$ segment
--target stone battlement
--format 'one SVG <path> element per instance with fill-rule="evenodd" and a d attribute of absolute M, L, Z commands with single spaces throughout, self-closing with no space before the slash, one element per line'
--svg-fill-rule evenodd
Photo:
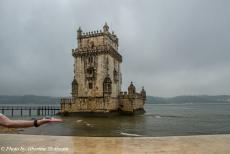
<path fill-rule="evenodd" d="M 125 98 L 132 98 L 141 99 L 145 99 L 145 98 L 141 93 L 129 94 L 125 91 L 123 92 L 124 91 L 120 92 L 119 97 L 120 99 Z"/>
<path fill-rule="evenodd" d="M 111 34 L 109 31 L 109 26 L 107 24 L 106 22 L 105 25 L 103 27 L 103 31 L 101 30 L 91 31 L 87 32 L 83 32 L 80 26 L 77 32 L 78 36 L 77 34 L 77 39 L 83 39 L 95 37 L 102 36 L 108 36 L 109 38 L 117 43 L 118 43 L 118 37 L 114 34 L 113 30 Z"/>
<path fill-rule="evenodd" d="M 108 32 L 106 33 L 101 30 L 97 31 L 99 30 L 96 31 L 84 32 L 81 33 L 81 35 L 79 35 L 79 39 L 87 38 L 101 36 L 106 35 L 110 37 L 111 39 L 116 40 L 117 40 L 117 36 L 113 33 Z"/>
<path fill-rule="evenodd" d="M 81 38 L 87 37 L 91 37 L 104 35 L 104 32 L 103 34 L 102 30 L 97 31 L 99 30 L 95 31 L 87 32 L 83 32 L 81 35 Z"/>
<path fill-rule="evenodd" d="M 64 104 L 72 103 L 72 98 L 61 98 L 61 103 Z"/>
<path fill-rule="evenodd" d="M 95 46 L 91 48 L 89 47 L 85 47 L 72 49 L 72 54 L 74 57 L 87 55 L 88 54 L 92 54 L 96 55 L 101 54 L 109 54 L 113 57 L 115 58 L 120 62 L 122 62 L 122 56 L 117 52 L 118 51 L 111 46 L 109 45 L 97 45 L 99 46 Z"/>
<path fill-rule="evenodd" d="M 99 45 L 92 47 L 81 47 L 72 49 L 72 53 L 75 52 L 90 52 L 99 51 L 110 50 L 112 47 L 111 46 L 107 44 L 108 45 Z M 116 51 L 114 48 L 113 49 Z"/>

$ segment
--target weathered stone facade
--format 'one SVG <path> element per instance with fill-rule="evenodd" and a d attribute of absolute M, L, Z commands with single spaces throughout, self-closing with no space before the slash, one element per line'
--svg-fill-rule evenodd
<path fill-rule="evenodd" d="M 120 65 L 122 61 L 122 56 L 118 52 L 118 39 L 116 35 L 112 32 L 111 34 L 109 31 L 109 27 L 106 22 L 103 27 L 103 31 L 98 31 L 83 33 L 80 27 L 77 32 L 77 40 L 78 48 L 72 49 L 72 55 L 74 58 L 74 78 L 72 82 L 72 98 L 61 98 L 61 113 L 69 113 L 94 112 L 98 113 L 117 112 L 128 112 L 132 113 L 140 110 L 144 111 L 143 107 L 145 102 L 146 96 L 145 90 L 142 89 L 141 93 L 136 93 L 135 86 L 131 83 L 129 87 L 128 92 L 121 92 L 122 76 L 120 68 Z"/>

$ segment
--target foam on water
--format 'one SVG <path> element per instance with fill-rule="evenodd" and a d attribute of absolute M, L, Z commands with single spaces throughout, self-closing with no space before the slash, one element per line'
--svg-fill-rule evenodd
<path fill-rule="evenodd" d="M 75 122 L 79 123 L 83 121 L 82 120 L 78 120 Z"/>
<path fill-rule="evenodd" d="M 121 132 L 120 134 L 122 135 L 129 136 L 141 136 L 143 135 L 133 134 Z"/>
<path fill-rule="evenodd" d="M 155 118 L 161 118 L 161 116 L 157 115 L 156 114 Z"/>

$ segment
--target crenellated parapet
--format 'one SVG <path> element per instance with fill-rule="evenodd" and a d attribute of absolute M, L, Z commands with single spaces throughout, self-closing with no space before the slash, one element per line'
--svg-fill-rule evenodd
<path fill-rule="evenodd" d="M 103 36 L 107 36 L 112 40 L 117 42 L 118 44 L 118 39 L 116 35 L 112 32 L 113 33 L 107 32 L 109 33 L 102 32 L 101 30 L 97 31 L 99 30 L 96 31 L 84 32 L 79 35 L 78 34 L 78 39 L 81 39 L 94 37 Z"/>
<path fill-rule="evenodd" d="M 144 99 L 145 101 L 146 97 L 146 93 L 144 89 L 144 86 L 139 94 L 138 92 L 137 94 L 135 86 L 134 87 L 133 82 L 131 82 L 130 86 L 128 88 L 128 94 L 126 91 L 124 92 L 121 91 L 119 95 L 120 100 L 121 99 L 125 99 L 129 98 L 132 99 L 130 98 L 137 99 Z"/>
<path fill-rule="evenodd" d="M 85 47 L 72 49 L 72 53 L 73 57 L 77 58 L 78 57 L 92 55 L 108 54 L 110 55 L 114 58 L 118 60 L 120 62 L 122 62 L 122 57 L 114 48 L 109 45 L 97 45 L 99 46 L 89 47 Z"/>
<path fill-rule="evenodd" d="M 91 38 L 93 37 L 104 36 L 108 36 L 109 38 L 117 43 L 118 43 L 118 38 L 116 34 L 114 34 L 113 30 L 111 34 L 109 31 L 109 26 L 107 24 L 106 22 L 105 25 L 103 27 L 103 31 L 101 30 L 91 31 L 87 32 L 83 32 L 80 26 L 77 32 L 77 39 Z"/>
<path fill-rule="evenodd" d="M 65 98 L 61 98 L 61 104 L 67 104 L 72 103 L 72 99 L 74 98 L 71 97 L 67 97 Z"/>
<path fill-rule="evenodd" d="M 119 95 L 120 100 L 121 99 L 126 99 L 128 98 L 132 99 L 130 98 L 137 99 L 145 99 L 145 97 L 143 97 L 143 95 L 141 93 L 129 94 L 125 91 L 126 92 L 121 91 Z"/>
<path fill-rule="evenodd" d="M 118 48 L 118 38 L 114 32 L 110 33 L 109 28 L 109 27 L 106 22 L 105 25 L 103 27 L 103 31 L 101 30 L 87 32 L 83 32 L 80 26 L 77 32 L 78 48 L 80 48 L 88 46 L 92 47 L 95 46 L 103 44 L 105 45 L 109 45 L 113 47 L 113 48 L 117 50 Z"/>
<path fill-rule="evenodd" d="M 84 32 L 81 33 L 81 35 L 79 35 L 78 39 L 88 38 L 91 37 L 95 37 L 104 35 L 104 34 L 101 30 L 97 31 L 99 30 L 96 31 Z"/>
<path fill-rule="evenodd" d="M 73 98 L 61 98 L 61 103 L 60 101 L 61 109 L 62 114 L 63 113 L 71 110 L 72 105 L 73 101 Z"/>

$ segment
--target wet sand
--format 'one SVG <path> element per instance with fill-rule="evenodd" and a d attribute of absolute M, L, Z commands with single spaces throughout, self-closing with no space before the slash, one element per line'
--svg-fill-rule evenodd
<path fill-rule="evenodd" d="M 110 153 L 115 154 L 127 154 L 125 153 L 139 154 L 143 153 L 148 154 L 152 153 L 157 154 L 230 154 L 230 134 L 222 135 L 211 135 L 189 136 L 183 136 L 161 137 L 97 137 L 57 136 L 32 135 L 10 134 L 0 134 L 0 153 L 12 152 L 17 153 L 29 152 L 30 153 L 91 153 L 106 154 Z"/>

